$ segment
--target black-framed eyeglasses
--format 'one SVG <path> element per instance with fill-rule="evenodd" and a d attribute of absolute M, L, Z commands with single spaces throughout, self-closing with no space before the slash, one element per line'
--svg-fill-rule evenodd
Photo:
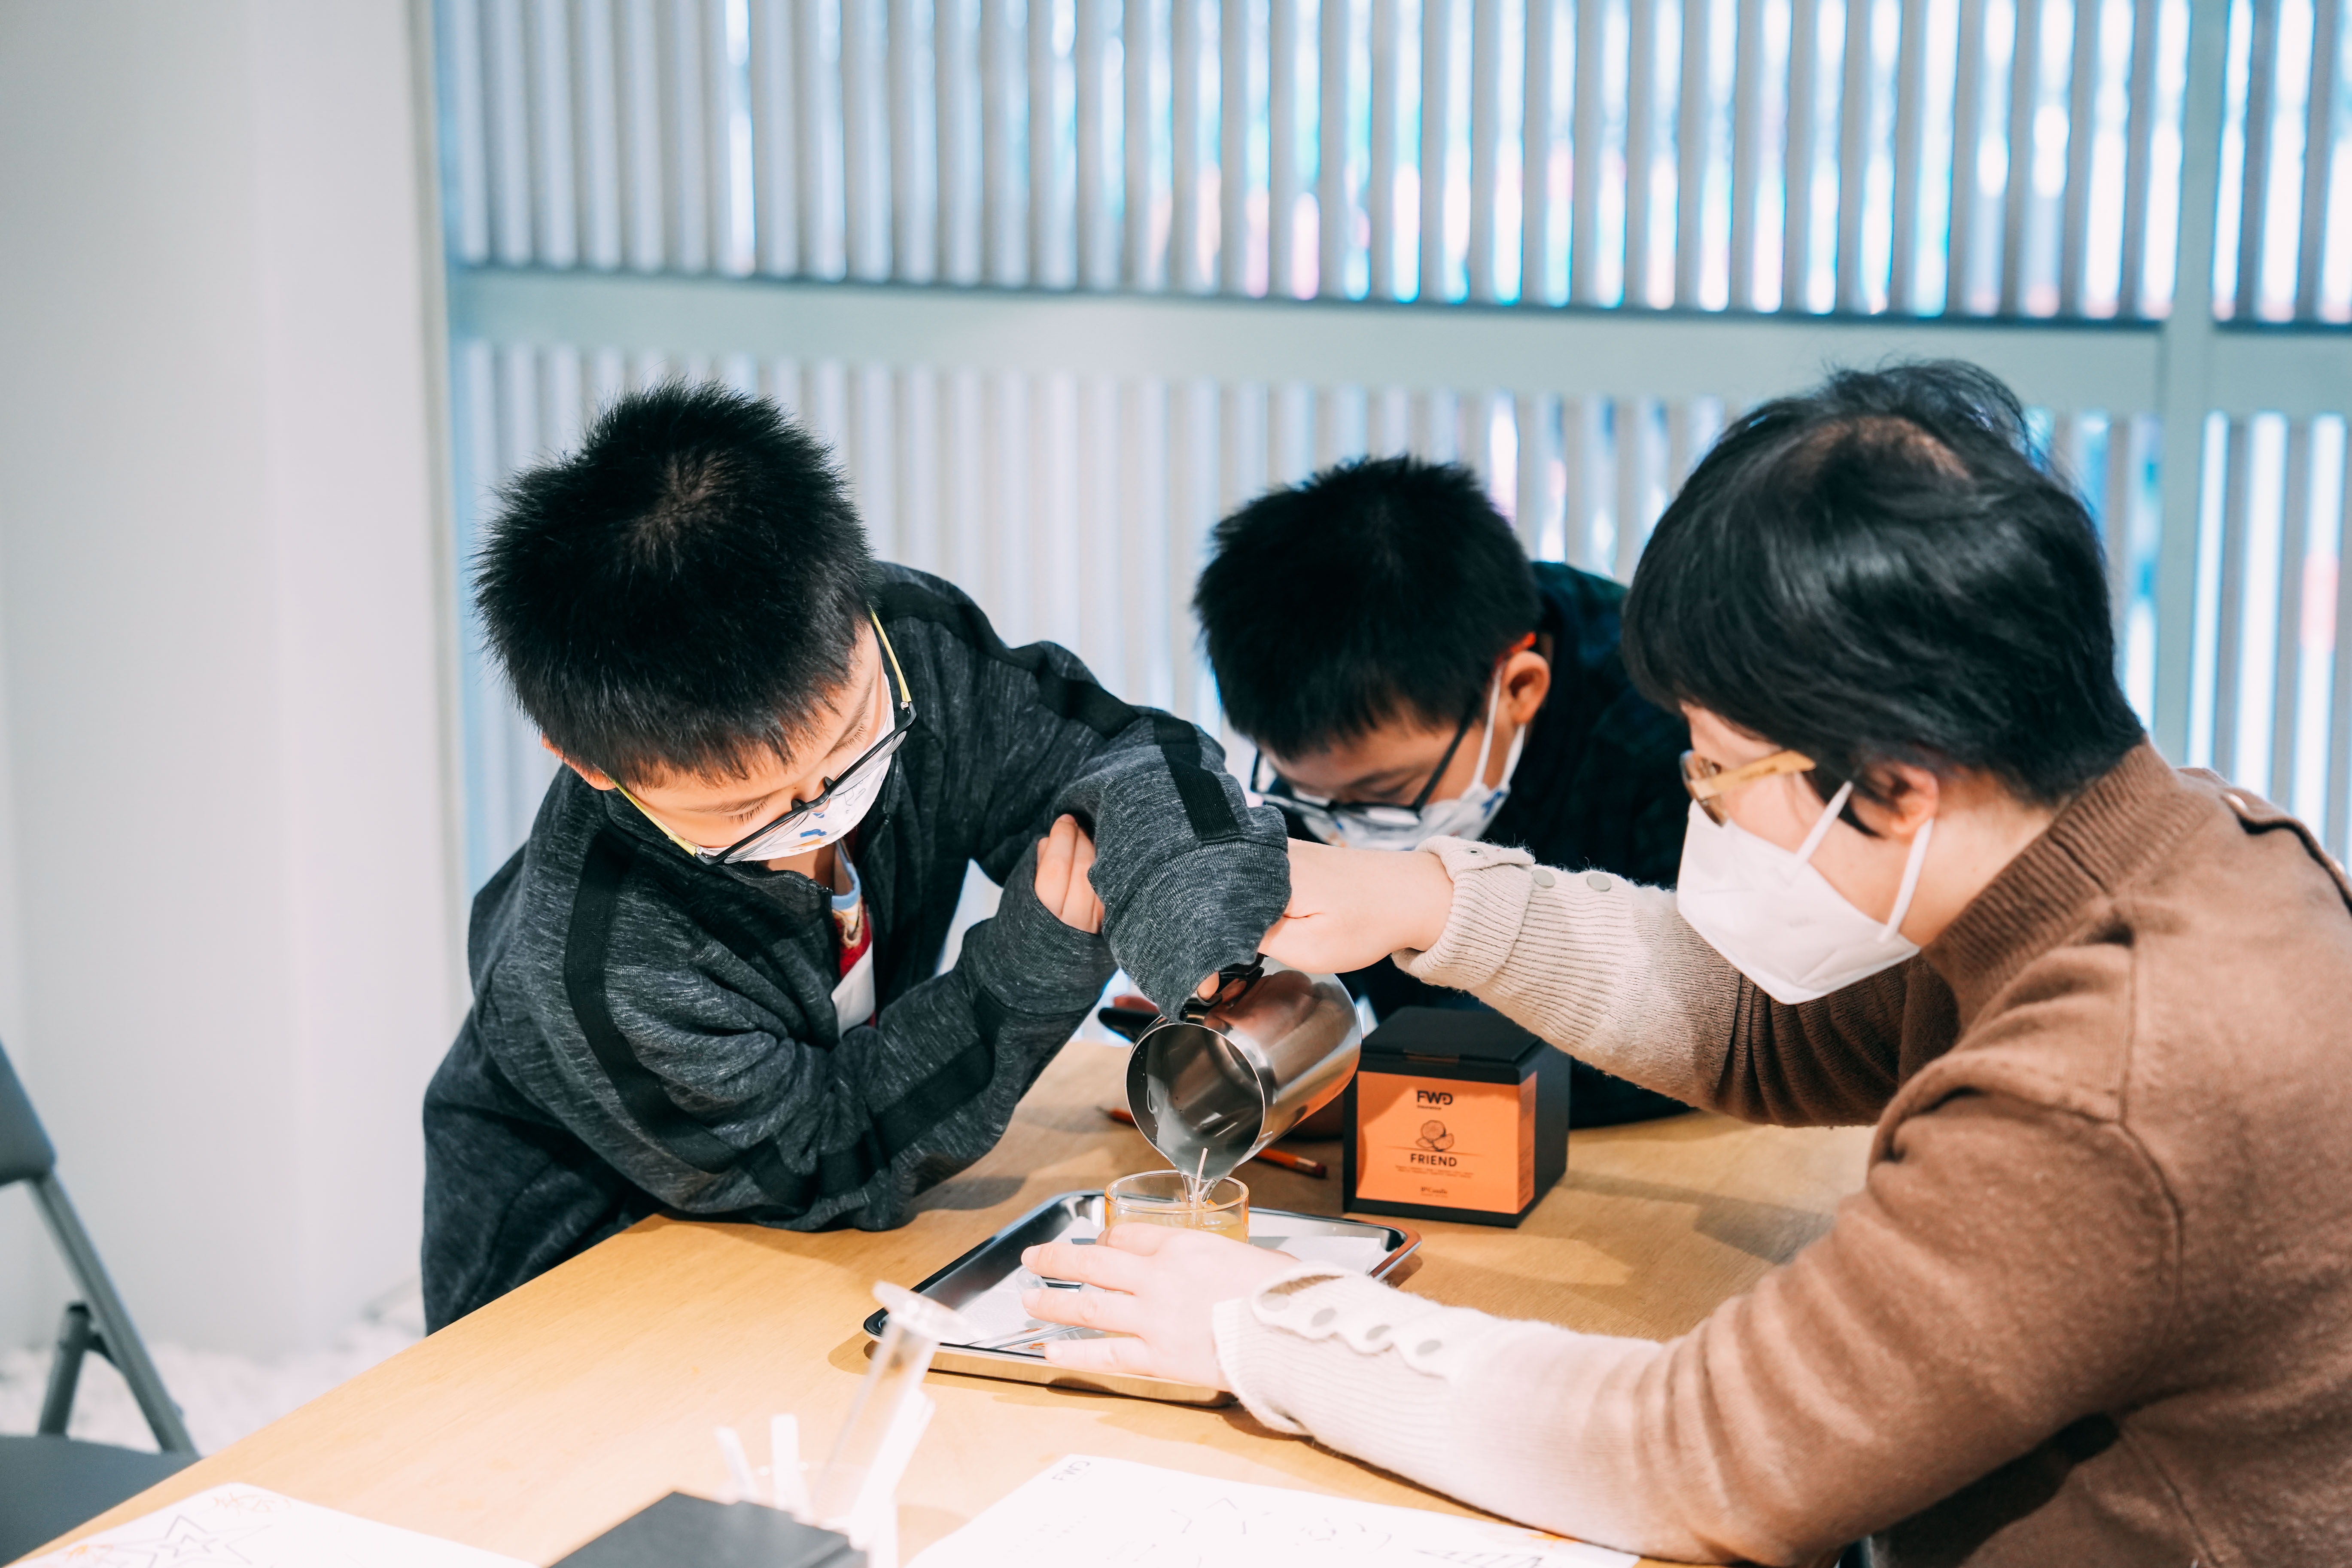
<path fill-rule="evenodd" d="M 714 850 L 694 843 L 677 833 L 624 787 L 621 793 L 677 847 L 705 864 L 722 865 L 783 858 L 795 850 L 793 841 L 808 820 L 845 791 L 864 783 L 877 771 L 885 769 L 913 727 L 917 717 L 909 687 L 892 647 L 877 616 L 868 616 L 896 689 L 891 729 L 826 784 L 825 788 L 813 800 L 795 803 L 781 815 L 723 849 Z"/>
<path fill-rule="evenodd" d="M 1391 803 L 1344 802 L 1302 794 L 1267 763 L 1262 752 L 1253 761 L 1250 788 L 1266 801 L 1298 819 L 1320 838 L 1334 837 L 1342 820 L 1360 823 L 1373 829 L 1408 829 L 1419 826 L 1420 817 L 1479 713 L 1475 705 L 1463 717 L 1446 748 L 1410 805 L 1402 806 Z"/>

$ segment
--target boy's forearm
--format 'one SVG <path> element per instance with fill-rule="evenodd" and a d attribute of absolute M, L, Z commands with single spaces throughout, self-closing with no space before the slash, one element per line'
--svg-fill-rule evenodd
<path fill-rule="evenodd" d="M 1034 889 L 1035 852 L 1034 848 L 1013 868 L 994 916 L 971 928 L 953 967 L 972 985 L 986 993 L 994 1007 L 1023 1017 L 1056 1017 L 1090 1008 L 1115 970 L 1115 962 L 1104 937 L 1064 923 L 1037 899 Z"/>
<path fill-rule="evenodd" d="M 1148 997 L 1171 1010 L 1203 979 L 1223 967 L 1255 959 L 1265 932 L 1282 913 L 1290 891 L 1286 834 L 1276 811 L 1248 806 L 1237 782 L 1224 770 L 1220 748 L 1195 727 L 1164 714 L 1142 710 L 1138 721 L 1093 758 L 1066 787 L 1055 809 L 1076 811 L 1091 823 L 1097 856 L 1091 879 L 1105 907 L 1105 934 L 1118 963 Z"/>
<path fill-rule="evenodd" d="M 899 1224 L 907 1197 L 985 1154 L 1000 1140 L 1028 1086 L 1087 1017 L 1115 966 L 1101 936 L 1063 923 L 1034 896 L 1034 850 L 1014 867 L 995 915 L 971 927 L 951 971 L 925 983 L 884 1010 L 873 1029 L 854 1031 L 844 1047 L 857 1050 L 871 1131 L 889 1161 L 865 1202 L 873 1224 Z"/>
<path fill-rule="evenodd" d="M 1035 898 L 1034 850 L 1018 863 L 995 916 L 971 928 L 954 970 L 916 984 L 827 1049 L 785 1014 L 745 1013 L 753 993 L 700 967 L 618 977 L 610 991 L 630 1059 L 620 1070 L 646 1076 L 678 1125 L 665 1130 L 594 1090 L 603 1069 L 588 1052 L 570 1061 L 585 1091 L 568 1094 L 565 1119 L 586 1142 L 637 1185 L 679 1210 L 803 1228 L 846 1220 L 874 1228 L 900 1223 L 911 1194 L 978 1159 L 992 1147 L 1035 1074 L 1069 1037 L 1109 977 L 1113 964 L 1101 937 L 1062 924 Z"/>
<path fill-rule="evenodd" d="M 1289 897 L 1286 835 L 1278 812 L 1249 806 L 1217 743 L 1196 726 L 1160 710 L 1132 706 L 1106 692 L 1069 650 L 1045 642 L 1008 650 L 969 605 L 946 635 L 945 660 L 961 668 L 968 736 L 982 739 L 960 759 L 950 784 L 979 807 L 977 859 L 992 879 L 1010 888 L 1013 863 L 1059 815 L 1073 815 L 1096 843 L 1090 883 L 1105 908 L 1104 931 L 1115 957 L 1145 994 L 1171 1008 L 1216 969 L 1249 960 Z M 900 589 L 900 599 L 938 599 Z"/>
<path fill-rule="evenodd" d="M 1106 934 L 1119 963 L 1140 990 L 1164 1010 L 1172 1012 L 1202 982 L 1225 967 L 1248 964 L 1256 958 L 1264 933 L 1281 914 L 1287 890 L 1287 859 L 1278 847 L 1236 843 L 1195 849 L 1162 866 L 1116 910 L 1106 903 Z"/>

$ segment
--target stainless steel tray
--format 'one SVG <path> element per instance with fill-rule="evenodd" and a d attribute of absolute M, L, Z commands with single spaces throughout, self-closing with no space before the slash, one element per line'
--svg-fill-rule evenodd
<path fill-rule="evenodd" d="M 918 1284 L 916 1291 L 958 1310 L 1002 1319 L 1009 1310 L 1003 1299 L 1023 1269 L 1019 1259 L 1025 1247 L 1067 1237 L 1083 1241 L 1099 1233 L 1102 1193 L 1097 1189 L 1069 1192 L 1051 1198 Z M 1052 1365 L 1033 1344 L 1051 1333 L 1045 1329 L 1015 1330 L 979 1345 L 941 1345 L 932 1363 L 937 1369 L 1047 1385 L 1204 1405 L 1229 1405 L 1234 1396 L 1223 1390 L 1132 1374 L 1081 1372 Z M 1419 1233 L 1402 1226 L 1255 1208 L 1250 1215 L 1252 1241 L 1258 1246 L 1298 1242 L 1339 1253 L 1352 1250 L 1368 1259 L 1367 1275 L 1376 1279 L 1390 1275 L 1421 1244 Z M 865 1332 L 878 1339 L 887 1321 L 887 1311 L 877 1310 L 864 1322 Z M 1020 1312 L 1021 1322 L 1035 1323 Z"/>

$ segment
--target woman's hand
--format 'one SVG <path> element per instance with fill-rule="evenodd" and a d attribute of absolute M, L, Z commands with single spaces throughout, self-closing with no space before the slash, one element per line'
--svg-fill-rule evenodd
<path fill-rule="evenodd" d="M 1452 910 L 1453 881 L 1434 853 L 1349 849 L 1293 839 L 1288 843 L 1292 892 L 1284 916 L 1269 930 L 1262 951 L 1291 967 L 1316 973 L 1345 973 L 1370 965 L 1402 949 L 1429 949 L 1441 938 Z"/>
<path fill-rule="evenodd" d="M 1024 1266 L 1041 1275 L 1099 1287 L 1089 1291 L 1046 1288 L 1024 1292 L 1023 1308 L 1038 1320 L 1102 1330 L 1129 1338 L 1049 1342 L 1040 1348 L 1052 1363 L 1079 1370 L 1139 1373 L 1221 1389 L 1229 1386 L 1215 1354 L 1211 1311 L 1218 1302 L 1243 1297 L 1298 1263 L 1292 1256 L 1197 1231 L 1139 1224 L 1115 1226 L 1092 1246 L 1056 1242 L 1029 1247 L 1023 1255 Z"/>
<path fill-rule="evenodd" d="M 1100 933 L 1105 911 L 1092 887 L 1088 874 L 1096 858 L 1094 843 L 1074 816 L 1065 814 L 1055 820 L 1047 837 L 1039 841 L 1034 879 L 1035 892 L 1040 902 L 1065 924 L 1090 933 Z"/>

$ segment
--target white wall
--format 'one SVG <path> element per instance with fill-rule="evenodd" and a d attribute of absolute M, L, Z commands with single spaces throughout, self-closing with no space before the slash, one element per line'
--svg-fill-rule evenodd
<path fill-rule="evenodd" d="M 61 1152 L 61 1170 L 149 1338 L 265 1352 L 318 1342 L 414 1268 L 421 1167 L 418 1097 L 463 1005 L 444 685 L 446 585 L 433 389 L 437 336 L 409 8 L 392 0 L 0 0 L 0 1026 Z M 44 1333 L 55 1298 L 26 1279 L 34 1235 L 0 1204 L 7 1337 Z"/>

